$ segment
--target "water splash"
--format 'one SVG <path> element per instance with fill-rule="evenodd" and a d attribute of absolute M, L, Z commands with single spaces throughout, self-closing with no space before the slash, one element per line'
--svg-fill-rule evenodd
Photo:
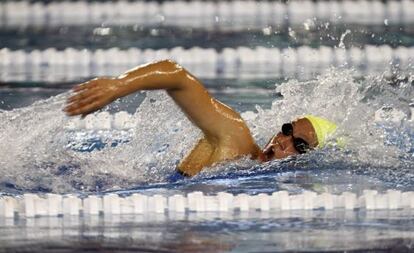
<path fill-rule="evenodd" d="M 339 127 L 330 145 L 321 151 L 308 153 L 306 160 L 321 168 L 331 168 L 340 163 L 342 168 L 351 168 L 353 172 L 377 174 L 384 179 L 401 181 L 402 178 L 407 179 L 404 184 L 408 184 L 414 177 L 413 141 L 414 135 L 412 131 L 412 121 L 407 121 L 410 117 L 410 102 L 414 94 L 413 84 L 408 83 L 391 84 L 380 76 L 367 77 L 360 79 L 355 79 L 352 70 L 337 70 L 331 69 L 327 74 L 320 76 L 315 80 L 304 82 L 292 80 L 283 84 L 275 89 L 283 96 L 283 99 L 274 101 L 271 108 L 267 110 L 257 107 L 257 113 L 246 112 L 247 122 L 259 144 L 264 145 L 267 141 L 283 123 L 288 122 L 305 115 L 311 114 L 327 118 L 337 123 Z M 405 115 L 399 123 L 375 120 L 376 113 L 386 105 Z M 399 140 L 404 139 L 404 145 L 396 145 L 390 143 L 389 138 L 384 127 L 384 122 L 401 131 L 393 138 Z M 345 147 L 336 147 L 336 141 L 338 137 L 345 140 Z"/>
<path fill-rule="evenodd" d="M 162 92 L 151 92 L 147 97 L 135 114 L 136 125 L 132 139 L 127 144 L 92 152 L 76 152 L 69 143 L 75 133 L 64 129 L 69 120 L 61 110 L 68 93 L 63 94 L 34 104 L 28 107 L 11 111 L 1 111 L 0 120 L 3 124 L 0 129 L 0 141 L 2 145 L 0 154 L 1 180 L 0 184 L 4 187 L 22 190 L 65 192 L 76 190 L 88 191 L 116 189 L 133 185 L 137 183 L 160 181 L 166 173 L 170 173 L 176 166 L 179 160 L 190 147 L 200 133 L 191 124 L 167 95 Z"/>
<path fill-rule="evenodd" d="M 348 28 L 341 36 L 340 38 L 340 42 L 339 43 L 338 48 L 345 49 L 345 46 L 344 41 L 345 37 L 349 34 L 351 34 L 351 32 Z"/>
<path fill-rule="evenodd" d="M 79 152 L 71 148 L 70 141 L 76 133 L 64 129 L 69 120 L 61 111 L 68 93 L 35 103 L 31 106 L 11 111 L 0 111 L 0 168 L 0 189 L 7 191 L 46 191 L 61 192 L 114 190 L 165 182 L 185 154 L 189 151 L 201 134 L 189 121 L 169 97 L 163 92 L 150 92 L 134 114 L 135 124 L 130 141 L 114 147 L 108 147 L 90 152 Z M 345 174 L 359 174 L 370 173 L 378 176 L 378 180 L 388 181 L 394 180 L 403 185 L 414 182 L 413 166 L 413 135 L 405 131 L 412 128 L 408 119 L 414 90 L 410 81 L 391 85 L 383 78 L 378 76 L 355 79 L 352 71 L 332 69 L 315 80 L 303 82 L 292 80 L 277 87 L 275 91 L 283 96 L 274 100 L 270 109 L 263 109 L 257 105 L 257 112 L 246 112 L 242 113 L 259 145 L 263 145 L 283 124 L 303 115 L 312 114 L 328 118 L 340 125 L 336 135 L 346 139 L 346 148 L 338 148 L 334 145 L 291 160 L 275 161 L 261 165 L 247 158 L 232 162 L 222 163 L 201 173 L 194 180 L 215 177 L 242 177 L 260 173 L 280 172 L 298 169 L 312 171 L 335 169 L 343 170 Z M 385 106 L 400 111 L 407 115 L 398 126 L 402 133 L 396 134 L 396 138 L 405 138 L 404 148 L 396 141 L 387 141 L 387 132 L 374 120 L 376 111 Z"/>

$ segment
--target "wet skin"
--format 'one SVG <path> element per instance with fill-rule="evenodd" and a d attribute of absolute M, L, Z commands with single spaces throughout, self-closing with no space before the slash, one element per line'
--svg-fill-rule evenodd
<path fill-rule="evenodd" d="M 292 135 L 287 136 L 280 132 L 270 139 L 268 143 L 264 148 L 262 152 L 263 154 L 263 161 L 267 161 L 275 159 L 280 159 L 288 157 L 294 155 L 298 155 L 299 153 L 294 146 L 293 138 L 301 138 L 309 144 L 310 149 L 315 148 L 318 144 L 316 134 L 312 125 L 308 119 L 304 118 L 300 118 L 293 122 L 292 123 L 293 127 L 293 131 Z"/>
<path fill-rule="evenodd" d="M 249 156 L 262 162 L 300 154 L 294 147 L 293 138 L 301 138 L 307 142 L 311 148 L 316 147 L 317 141 L 313 127 L 307 119 L 299 119 L 293 122 L 293 136 L 286 136 L 281 133 L 276 134 L 262 151 L 255 142 L 247 125 L 238 113 L 228 106 L 213 98 L 199 80 L 181 66 L 173 61 L 166 60 L 137 67 L 115 78 L 97 78 L 76 86 L 73 90 L 74 94 L 69 97 L 64 111 L 69 116 L 81 115 L 83 117 L 100 109 L 118 98 L 122 97 L 141 90 L 154 90 L 161 89 L 166 91 L 194 125 L 202 131 L 203 135 L 193 148 L 179 164 L 177 169 L 186 175 L 193 176 L 200 172 L 203 168 L 219 162 L 235 159 L 244 156 Z"/>

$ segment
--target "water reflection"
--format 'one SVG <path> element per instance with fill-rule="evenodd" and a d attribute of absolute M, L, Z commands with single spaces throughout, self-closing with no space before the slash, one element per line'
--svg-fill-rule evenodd
<path fill-rule="evenodd" d="M 362 211 L 347 211 L 343 210 L 327 211 L 319 210 L 315 211 L 244 212 L 228 213 L 178 213 L 116 216 L 53 217 L 29 219 L 0 219 L 0 252 L 92 252 L 96 251 L 115 252 L 208 252 L 295 251 L 342 251 L 385 250 L 408 252 L 414 243 L 414 222 L 411 218 L 413 213 L 408 210 L 366 212 Z"/>

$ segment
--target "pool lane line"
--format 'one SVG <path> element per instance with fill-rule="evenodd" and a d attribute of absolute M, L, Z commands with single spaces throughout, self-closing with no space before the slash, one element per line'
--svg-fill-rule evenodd
<path fill-rule="evenodd" d="M 246 47 L 226 48 L 219 51 L 212 48 L 205 48 L 195 47 L 188 49 L 177 47 L 170 49 L 161 49 L 157 50 L 133 48 L 123 49 L 115 48 L 94 50 L 67 48 L 63 50 L 52 48 L 28 51 L 22 50 L 11 50 L 7 48 L 0 49 L 0 82 L 42 82 L 53 83 L 61 81 L 80 81 L 94 76 L 117 75 L 130 68 L 150 62 L 168 59 L 174 60 L 199 78 L 208 79 L 221 78 L 255 79 L 289 77 L 296 78 L 300 80 L 309 80 L 333 67 L 341 69 L 354 69 L 354 75 L 358 77 L 378 73 L 385 76 L 390 76 L 401 74 L 413 75 L 414 61 L 414 47 L 401 47 L 393 48 L 387 45 L 377 46 L 369 45 L 363 47 L 335 48 L 324 46 L 313 48 L 306 46 L 282 49 L 261 47 L 251 48 Z"/>
<path fill-rule="evenodd" d="M 278 191 L 271 194 L 262 193 L 257 195 L 239 194 L 235 195 L 221 191 L 215 195 L 206 195 L 198 191 L 185 194 L 177 194 L 170 196 L 166 196 L 158 194 L 148 195 L 137 193 L 127 196 L 121 196 L 114 193 L 99 195 L 91 195 L 82 197 L 70 194 L 63 195 L 55 194 L 35 194 L 29 193 L 18 196 L 0 196 L 0 218 L 29 218 L 45 216 L 72 216 L 95 215 L 114 215 L 154 213 L 155 214 L 180 213 L 227 212 L 225 213 L 258 211 L 265 212 L 273 212 L 295 210 L 365 210 L 369 211 L 382 210 L 391 210 L 414 209 L 414 192 L 403 192 L 395 190 L 389 190 L 383 193 L 373 190 L 364 190 L 361 195 L 349 192 L 344 192 L 340 194 L 320 193 L 305 191 L 300 194 L 290 194 L 286 191 Z"/>

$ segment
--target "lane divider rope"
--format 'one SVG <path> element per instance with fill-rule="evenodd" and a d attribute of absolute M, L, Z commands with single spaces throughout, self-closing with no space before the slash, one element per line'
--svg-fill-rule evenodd
<path fill-rule="evenodd" d="M 149 196 L 137 193 L 123 197 L 116 194 L 92 195 L 84 197 L 73 195 L 43 194 L 45 195 L 27 193 L 20 196 L 0 196 L 0 218 L 51 216 L 106 215 L 135 214 L 155 213 L 162 214 L 170 212 L 186 213 L 191 212 L 231 212 L 238 211 L 242 212 L 257 211 L 312 210 L 318 209 L 329 210 L 339 209 L 352 210 L 358 209 L 369 210 L 387 210 L 414 209 L 414 192 L 403 192 L 395 190 L 389 190 L 383 194 L 373 190 L 365 190 L 359 197 L 355 193 L 345 192 L 339 195 L 327 193 L 318 194 L 314 192 L 306 191 L 300 194 L 290 194 L 286 191 L 277 191 L 270 195 L 263 193 L 256 195 L 239 194 L 235 195 L 221 191 L 216 195 L 209 196 L 197 191 L 184 195 L 178 194 L 170 196 L 158 195 Z"/>
<path fill-rule="evenodd" d="M 278 1 L 243 1 L 239 0 L 229 1 L 165 1 L 160 3 L 155 1 L 129 1 L 123 0 L 119 1 L 89 2 L 85 1 L 53 1 L 49 3 L 22 1 L 7 1 L 0 4 L 0 24 L 9 27 L 34 25 L 39 26 L 48 26 L 97 24 L 130 25 L 156 24 L 212 28 L 225 28 L 233 30 L 250 28 L 261 28 L 267 25 L 293 25 L 311 21 L 315 19 L 335 23 L 344 23 L 372 25 L 414 24 L 414 1 L 408 0 L 397 1 L 393 0 L 384 2 L 379 0 L 369 1 L 365 0 L 349 1 L 320 1 L 314 2 L 309 0 L 297 1 L 289 1 L 285 3 Z"/>
<path fill-rule="evenodd" d="M 370 73 L 392 73 L 397 70 L 412 72 L 414 68 L 414 47 L 404 47 L 392 48 L 387 45 L 377 46 L 367 45 L 362 48 L 356 47 L 346 48 L 334 48 L 323 46 L 316 48 L 306 46 L 285 49 L 260 47 L 252 48 L 243 47 L 233 48 L 225 48 L 219 51 L 211 48 L 203 48 L 195 47 L 188 49 L 180 47 L 158 50 L 131 48 L 123 50 L 117 48 L 90 50 L 85 49 L 81 50 L 70 48 L 61 51 L 51 48 L 40 50 L 27 51 L 4 48 L 0 50 L 0 80 L 5 82 L 16 81 L 43 81 L 47 82 L 72 81 L 94 76 L 113 75 L 118 75 L 128 69 L 138 65 L 158 60 L 171 59 L 176 61 L 200 78 L 258 78 L 281 77 L 295 77 L 299 79 L 306 79 L 325 71 L 331 66 L 349 68 L 355 68 L 361 76 Z"/>

